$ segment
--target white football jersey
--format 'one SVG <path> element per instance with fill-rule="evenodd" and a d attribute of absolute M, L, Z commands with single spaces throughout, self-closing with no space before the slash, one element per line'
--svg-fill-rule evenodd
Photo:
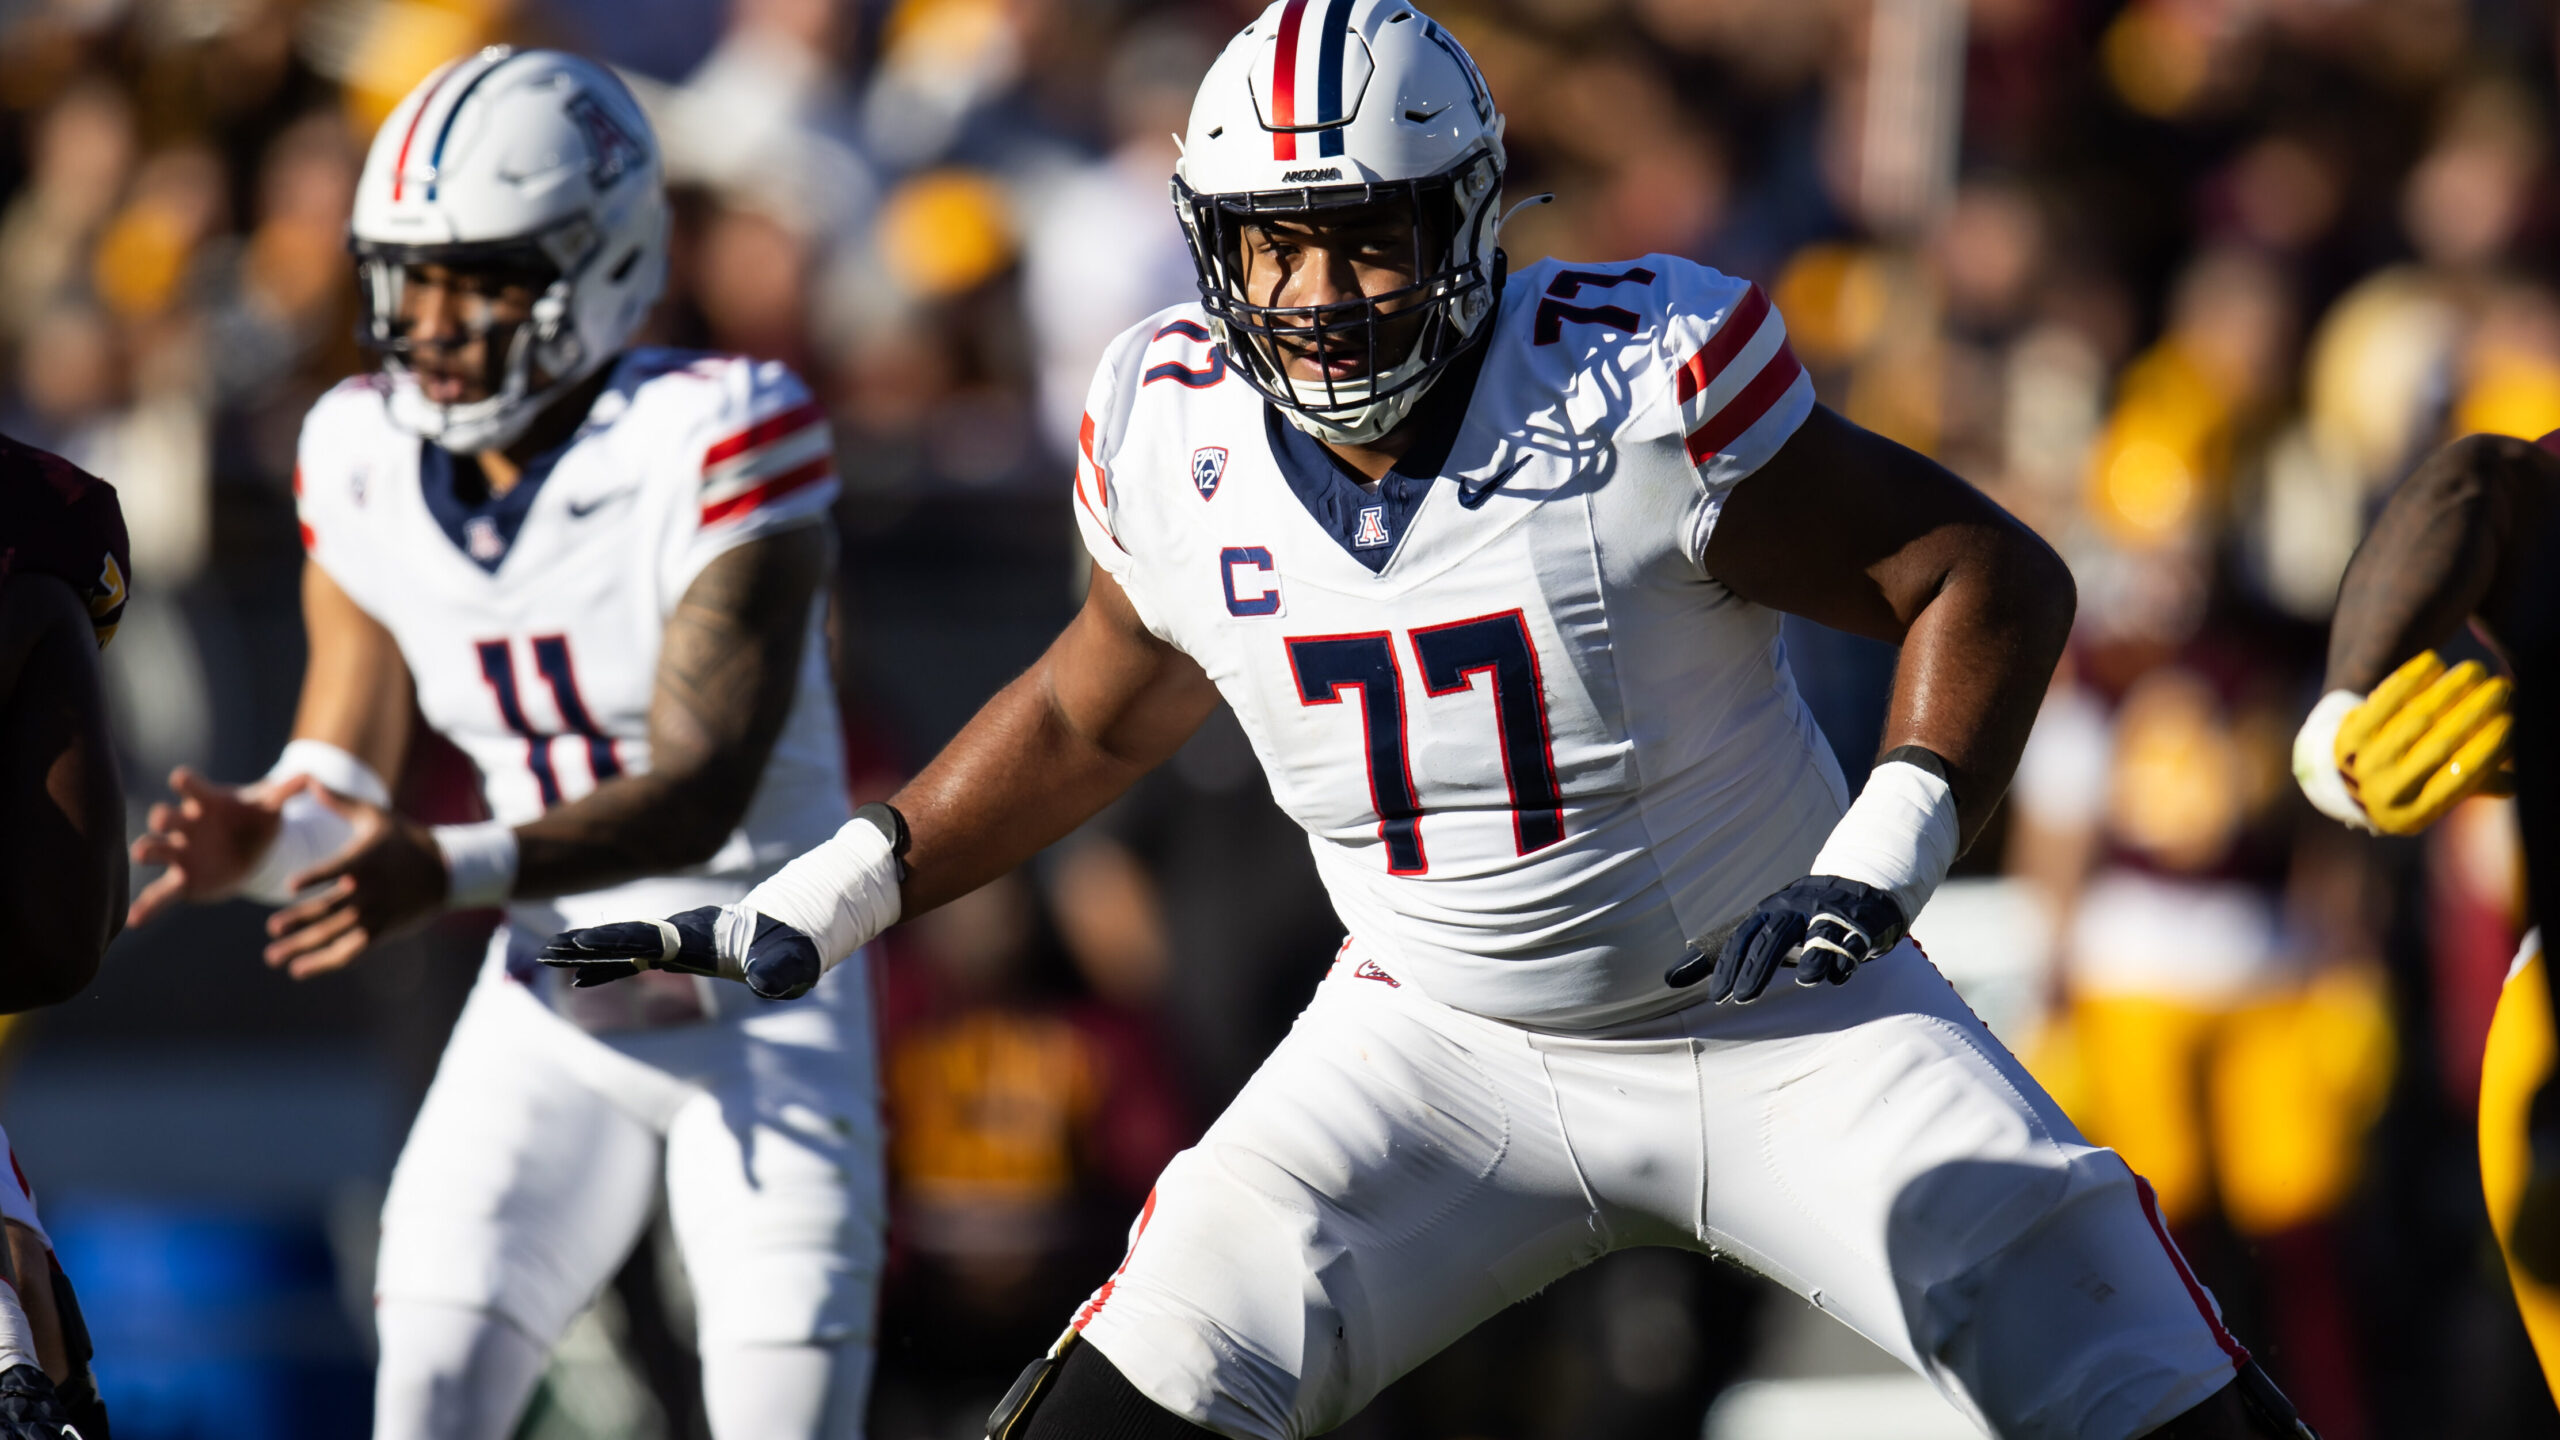
<path fill-rule="evenodd" d="M 661 350 L 628 353 L 574 439 L 502 497 L 469 506 L 455 494 L 451 456 L 392 425 L 379 377 L 362 375 L 336 386 L 310 412 L 301 435 L 296 486 L 307 554 L 400 644 L 426 721 L 471 757 L 492 816 L 518 826 L 616 776 L 646 772 L 650 763 L 647 723 L 665 622 L 703 567 L 735 546 L 795 525 L 821 523 L 837 491 L 829 426 L 798 377 L 776 362 Z M 794 705 L 741 824 L 713 860 L 680 876 L 508 907 L 518 933 L 538 942 L 560 929 L 732 900 L 791 857 L 826 839 L 847 819 L 840 732 L 822 636 L 823 600 L 812 607 Z"/>
<path fill-rule="evenodd" d="M 1786 670 L 1777 613 L 1742 600 L 1705 572 L 1701 558 L 1725 496 L 1781 446 L 1813 408 L 1812 386 L 1759 287 L 1675 257 L 1589 267 L 1542 261 L 1509 276 L 1487 341 L 1442 376 L 1416 416 L 1463 405 L 1445 455 L 1411 455 L 1377 487 L 1364 487 L 1232 373 L 1195 304 L 1164 311 L 1117 339 L 1100 366 L 1083 425 L 1075 513 L 1095 562 L 1117 577 L 1150 629 L 1203 665 L 1250 735 L 1280 806 L 1305 828 L 1338 915 L 1395 973 L 1456 1008 L 1520 1023 L 1586 1029 L 1673 1010 L 1698 998 L 1662 981 L 1689 939 L 1719 931 L 1804 872 L 1846 806 L 1844 779 Z"/>

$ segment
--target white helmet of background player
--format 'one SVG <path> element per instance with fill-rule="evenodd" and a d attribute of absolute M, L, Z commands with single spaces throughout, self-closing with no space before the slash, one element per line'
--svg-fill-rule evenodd
<path fill-rule="evenodd" d="M 1503 121 L 1472 59 L 1448 32 L 1403 0 L 1277 0 L 1227 46 L 1199 90 L 1171 188 L 1198 269 L 1203 305 L 1233 364 L 1301 430 L 1341 443 L 1364 443 L 1392 430 L 1480 327 L 1493 307 L 1500 189 L 1504 170 Z M 1384 203 L 1408 208 L 1418 250 L 1412 286 L 1337 306 L 1283 308 L 1256 304 L 1243 288 L 1238 229 L 1249 224 Z M 1312 381 L 1290 374 L 1274 336 L 1318 343 L 1318 359 L 1365 354 L 1367 366 L 1355 377 Z M 1381 321 L 1419 310 L 1424 315 L 1409 353 L 1380 354 Z"/>
<path fill-rule="evenodd" d="M 572 54 L 494 47 L 446 65 L 421 83 L 392 113 L 372 141 L 350 227 L 365 306 L 359 339 L 382 356 L 392 382 L 390 411 L 395 423 L 449 450 L 467 452 L 504 446 L 520 434 L 547 402 L 612 360 L 642 323 L 661 292 L 666 272 L 667 216 L 658 147 L 649 124 L 625 86 L 607 68 Z M 431 403 L 410 371 L 398 317 L 407 267 L 433 263 L 464 270 L 492 269 L 532 278 L 542 285 L 529 322 L 490 337 L 492 393 L 486 399 L 451 405 Z"/>

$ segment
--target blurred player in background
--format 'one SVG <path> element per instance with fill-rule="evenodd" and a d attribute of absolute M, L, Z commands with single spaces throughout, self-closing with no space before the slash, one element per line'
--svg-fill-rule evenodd
<path fill-rule="evenodd" d="M 821 627 L 835 481 L 829 429 L 798 378 L 775 362 L 625 348 L 661 292 L 668 216 L 656 141 L 625 87 L 601 66 L 556 52 L 488 50 L 436 71 L 390 115 L 368 154 L 352 225 L 368 338 L 385 364 L 330 391 L 305 421 L 298 466 L 310 656 L 292 743 L 262 782 L 232 789 L 180 770 L 134 857 L 169 867 L 133 907 L 137 922 L 177 902 L 243 894 L 274 904 L 267 959 L 301 977 L 327 972 L 441 908 L 506 905 L 508 913 L 398 1163 L 385 1204 L 378 1276 L 377 1436 L 483 1440 L 511 1434 L 557 1338 L 615 1273 L 663 1194 L 696 1293 L 706 1411 L 723 1440 L 859 1435 L 868 1387 L 882 1220 L 877 1089 L 867 986 L 860 966 L 786 1005 L 681 977 L 607 996 L 571 994 L 530 961 L 539 937 L 580 920 L 738 899 L 759 876 L 832 832 L 847 816 L 838 727 Z M 414 707 L 474 760 L 492 821 L 428 828 L 386 808 L 407 748 Z"/>
<path fill-rule="evenodd" d="M 2352 827 L 2389 834 L 2416 834 L 2473 793 L 2513 788 L 2524 851 L 2528 908 L 2538 925 L 2525 938 L 2500 994 L 2482 1066 L 2479 1145 L 2484 1193 L 2545 1378 L 2560 1397 L 2560 1078 L 2554 1075 L 2555 974 L 2537 927 L 2560 913 L 2560 769 L 2552 764 L 2560 704 L 2560 437 L 2558 432 L 2535 444 L 2507 436 L 2472 435 L 2433 455 L 2395 492 L 2358 549 L 2342 581 L 2328 655 L 2326 691 L 2295 739 L 2294 773 L 2315 806 Z M 2505 664 L 2511 678 L 2494 676 L 2476 659 L 2449 666 L 2435 652 L 2467 624 Z"/>
<path fill-rule="evenodd" d="M 0 971 L 0 1015 L 67 1001 L 90 984 L 108 944 L 122 928 L 129 877 L 124 848 L 124 798 L 109 739 L 98 657 L 114 635 L 129 596 L 131 551 L 115 489 L 56 456 L 0 436 L 0 931 L 9 946 Z M 26 1178 L 0 1134 L 0 1440 L 55 1440 L 69 1424 L 86 1440 L 106 1440 L 106 1418 L 90 1367 L 90 1343 L 73 1294 L 54 1257 Z"/>
<path fill-rule="evenodd" d="M 1000 1437 L 1279 1437 L 1323 1433 L 1475 1324 L 1612 1249 L 1657 1243 L 1723 1253 L 1785 1283 L 1902 1360 L 1995 1434 L 2103 1439 L 2305 1433 L 2191 1277 L 2124 1163 L 2085 1142 L 1903 934 L 2004 790 L 2071 623 L 2072 585 L 2050 549 L 1949 472 L 1820 408 L 1759 289 L 1670 255 L 1585 268 L 1544 261 L 1504 276 L 1502 120 L 1471 58 L 1404 0 L 1279 0 L 1230 44 L 1199 90 L 1173 183 L 1202 294 L 1129 330 L 1107 351 L 1082 420 L 1076 513 L 1096 570 L 1086 607 L 1037 667 L 998 696 L 917 780 L 731 907 L 569 933 L 544 955 L 590 984 L 675 969 L 794 994 L 884 925 L 963 895 L 1065 834 L 1182 744 L 1223 696 L 1312 848 L 1350 939 L 1298 1025 L 1199 1144 L 1170 1163 L 1141 1211 L 1127 1257 L 990 1421 Z M 1885 753 L 1855 804 L 1791 681 L 1777 633 L 1781 609 L 1903 645 Z"/>

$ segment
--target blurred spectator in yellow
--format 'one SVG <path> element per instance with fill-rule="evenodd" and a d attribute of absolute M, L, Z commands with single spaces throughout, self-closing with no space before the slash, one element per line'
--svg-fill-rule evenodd
<path fill-rule="evenodd" d="M 1061 888 L 1072 885 L 1072 960 L 1044 915 L 1038 891 L 1017 873 L 917 922 L 884 976 L 884 1082 L 890 1133 L 894 1257 L 883 1303 L 881 1376 L 873 1431 L 884 1440 L 953 1433 L 954 1422 L 981 1418 L 1011 1379 L 1017 1354 L 1045 1347 L 1058 1323 L 1114 1260 L 1126 1225 L 1166 1160 L 1191 1138 L 1191 1119 L 1145 1013 L 1113 1002 L 1146 997 L 1163 965 L 1144 876 L 1099 852 L 1069 852 Z"/>

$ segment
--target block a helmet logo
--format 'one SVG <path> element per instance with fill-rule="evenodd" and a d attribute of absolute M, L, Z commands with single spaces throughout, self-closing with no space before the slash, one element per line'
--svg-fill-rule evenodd
<path fill-rule="evenodd" d="M 1191 477 L 1203 501 L 1213 498 L 1223 476 L 1229 453 L 1225 447 L 1205 446 L 1195 450 L 1191 460 Z"/>
<path fill-rule="evenodd" d="M 626 172 L 646 159 L 642 144 L 593 97 L 583 92 L 571 94 L 563 107 L 584 134 L 590 149 L 590 179 L 598 191 L 608 188 Z"/>

